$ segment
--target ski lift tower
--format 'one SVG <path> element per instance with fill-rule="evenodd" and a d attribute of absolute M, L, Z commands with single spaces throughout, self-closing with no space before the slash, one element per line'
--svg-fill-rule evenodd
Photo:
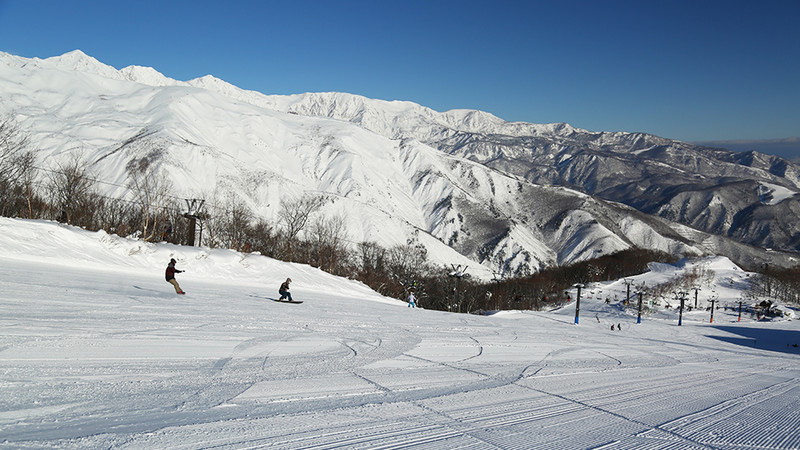
<path fill-rule="evenodd" d="M 638 297 L 638 304 L 637 323 L 639 324 L 641 323 L 642 305 L 643 301 L 643 297 L 645 293 L 645 282 L 643 281 L 641 285 L 637 288 L 635 293 Z"/>
<path fill-rule="evenodd" d="M 199 233 L 199 237 L 197 241 L 198 246 L 202 245 L 202 233 L 203 225 L 202 221 L 207 217 L 202 211 L 204 203 L 204 199 L 185 199 L 187 204 L 187 212 L 182 215 L 190 221 L 189 228 L 189 232 L 186 244 L 191 246 L 195 246 L 195 231 L 199 222 L 200 226 Z"/>
<path fill-rule="evenodd" d="M 630 302 L 631 286 L 633 285 L 634 281 L 630 279 L 625 279 L 624 281 L 627 287 L 626 301 L 625 303 L 626 307 Z"/>
<path fill-rule="evenodd" d="M 581 289 L 585 288 L 587 284 L 583 283 L 577 283 L 572 286 L 576 288 L 577 288 L 576 302 L 575 317 L 574 322 L 577 326 L 579 323 L 580 305 L 580 301 Z"/>
<path fill-rule="evenodd" d="M 685 303 L 688 297 L 688 292 L 684 291 L 675 291 L 673 292 L 675 300 L 680 301 L 678 326 L 682 326 L 682 319 Z"/>

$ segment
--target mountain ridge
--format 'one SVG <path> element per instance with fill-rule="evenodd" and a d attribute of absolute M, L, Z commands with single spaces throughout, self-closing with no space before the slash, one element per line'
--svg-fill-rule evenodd
<path fill-rule="evenodd" d="M 593 132 L 577 129 L 565 124 L 551 124 L 544 127 L 511 125 L 509 134 L 467 132 L 451 127 L 427 130 L 425 116 L 417 121 L 423 126 L 404 126 L 380 129 L 360 115 L 350 117 L 338 109 L 335 118 L 351 121 L 379 133 L 397 138 L 415 138 L 444 152 L 472 160 L 539 184 L 567 186 L 609 200 L 627 204 L 647 213 L 678 221 L 710 233 L 730 237 L 743 243 L 795 252 L 799 250 L 797 236 L 800 232 L 788 217 L 795 217 L 800 207 L 796 195 L 786 196 L 780 206 L 759 204 L 758 193 L 767 185 L 777 185 L 797 193 L 800 188 L 800 166 L 777 156 L 756 152 L 738 153 L 722 149 L 702 147 L 643 133 Z M 747 183 L 747 192 L 729 203 L 728 211 L 700 210 L 691 218 L 675 212 L 693 204 L 702 203 L 706 190 L 716 191 L 719 198 L 730 194 L 723 193 L 733 183 Z M 764 232 L 764 220 L 757 223 L 741 220 L 751 209 L 759 210 L 757 215 L 774 221 L 771 234 Z M 292 110 L 314 115 L 326 110 L 307 100 L 311 105 L 295 102 Z M 529 135 L 513 134 L 522 131 Z M 321 98 L 310 94 L 307 98 Z M 717 222 L 728 226 L 715 226 Z M 714 220 L 704 220 L 708 215 Z"/>
<path fill-rule="evenodd" d="M 38 61 L 0 53 L 0 95 L 10 100 L 1 112 L 18 116 L 45 159 L 69 154 L 78 141 L 95 169 L 117 185 L 124 185 L 126 164 L 132 159 L 151 158 L 174 178 L 180 195 L 224 196 L 226 191 L 244 200 L 258 216 L 274 219 L 280 200 L 304 192 L 320 192 L 337 199 L 326 206 L 323 214 L 346 215 L 350 239 L 392 245 L 420 239 L 436 263 L 478 261 L 484 273 L 526 274 L 553 264 L 565 264 L 636 246 L 684 254 L 712 253 L 722 249 L 740 260 L 788 264 L 792 257 L 768 252 L 721 237 L 709 236 L 645 213 L 612 197 L 599 196 L 609 183 L 606 177 L 591 178 L 592 164 L 612 168 L 602 152 L 635 160 L 648 152 L 664 152 L 667 158 L 674 141 L 644 134 L 593 133 L 563 124 L 539 125 L 505 121 L 488 113 L 464 109 L 440 113 L 411 102 L 375 100 L 343 93 L 326 93 L 271 96 L 241 89 L 210 75 L 181 83 L 159 74 L 155 69 L 132 66 L 117 70 L 78 51 Z M 589 141 L 591 151 L 574 148 L 573 141 Z M 626 153 L 610 151 L 620 141 L 627 142 Z M 788 184 L 775 175 L 765 178 L 777 186 Z M 766 165 L 761 155 L 753 155 L 752 164 Z M 795 171 L 797 167 L 787 163 L 784 171 Z M 673 205 L 665 201 L 660 207 L 666 211 Z"/>

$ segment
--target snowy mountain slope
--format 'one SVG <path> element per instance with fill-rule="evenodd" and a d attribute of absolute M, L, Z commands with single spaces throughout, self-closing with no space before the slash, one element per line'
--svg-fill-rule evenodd
<path fill-rule="evenodd" d="M 485 112 L 460 110 L 441 113 L 407 102 L 388 102 L 338 93 L 311 93 L 287 97 L 272 96 L 268 103 L 275 109 L 313 116 L 324 116 L 352 122 L 388 137 L 417 139 L 442 151 L 478 162 L 536 183 L 568 186 L 602 198 L 627 204 L 642 211 L 695 227 L 713 234 L 731 237 L 744 243 L 793 251 L 799 250 L 796 219 L 800 201 L 800 167 L 779 157 L 752 152 L 742 154 L 719 149 L 700 147 L 641 133 L 593 132 L 574 128 L 566 124 L 542 125 L 506 122 Z M 783 196 L 781 207 L 760 202 L 758 193 L 761 182 L 775 185 L 791 194 Z M 726 209 L 706 207 L 708 195 L 725 199 Z M 768 230 L 763 224 L 774 220 Z M 752 220 L 753 214 L 762 220 Z"/>
<path fill-rule="evenodd" d="M 336 278 L 310 267 L 232 251 L 147 243 L 47 222 L 0 218 L 0 448 L 522 448 L 751 448 L 792 449 L 800 447 L 800 432 L 796 426 L 800 381 L 799 321 L 757 321 L 747 312 L 738 323 L 736 311 L 718 309 L 713 325 L 703 307 L 714 291 L 719 304 L 736 305 L 749 275 L 722 257 L 656 266 L 633 281 L 651 286 L 702 265 L 714 272 L 702 285 L 699 309 L 686 313 L 679 328 L 675 310 L 661 306 L 637 325 L 635 313 L 620 306 L 626 287 L 622 281 L 589 286 L 582 296 L 580 325 L 574 325 L 574 304 L 553 312 L 511 311 L 482 316 L 406 308 L 405 302 L 384 298 L 355 281 Z M 179 260 L 179 281 L 189 294 L 179 297 L 163 279 L 164 266 L 173 255 Z M 267 300 L 287 275 L 300 305 L 280 304 Z"/>
<path fill-rule="evenodd" d="M 477 133 L 499 129 L 545 136 L 583 132 L 564 125 L 509 124 L 487 114 L 473 111 L 453 111 L 441 114 L 406 102 L 378 102 L 343 94 L 273 97 L 243 90 L 210 76 L 187 82 L 171 80 L 149 68 L 133 67 L 115 70 L 78 51 L 41 61 L 0 53 L 0 113 L 13 114 L 39 150 L 41 163 L 51 163 L 76 152 L 84 155 L 109 196 L 125 196 L 126 165 L 133 160 L 145 159 L 169 172 L 179 197 L 225 198 L 229 192 L 244 200 L 261 218 L 274 219 L 281 199 L 306 193 L 324 193 L 333 199 L 321 213 L 345 218 L 350 242 L 374 241 L 386 247 L 416 239 L 427 247 L 434 262 L 476 266 L 471 260 L 484 264 L 473 274 L 487 278 L 491 272 L 525 273 L 547 265 L 569 263 L 638 245 L 686 255 L 735 250 L 735 257 L 781 265 L 787 262 L 782 255 L 757 251 L 728 240 L 679 232 L 674 224 L 568 189 L 539 185 L 514 172 L 473 161 L 474 155 L 448 155 L 415 138 L 390 135 L 389 131 L 375 132 L 381 122 L 397 124 L 396 130 L 414 129 L 416 133 L 442 134 L 442 123 Z M 358 124 L 342 121 L 341 110 L 362 118 Z M 300 109 L 306 98 L 329 99 Z M 419 123 L 421 113 L 429 122 Z"/>

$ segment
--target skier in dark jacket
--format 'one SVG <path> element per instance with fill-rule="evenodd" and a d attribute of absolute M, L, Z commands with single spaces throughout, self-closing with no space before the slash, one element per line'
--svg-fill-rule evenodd
<path fill-rule="evenodd" d="M 289 284 L 290 284 L 292 280 L 288 277 L 285 282 L 280 285 L 279 292 L 280 296 L 279 300 L 283 301 L 283 300 L 288 298 L 288 301 L 292 301 L 292 297 L 290 292 L 289 291 Z"/>
<path fill-rule="evenodd" d="M 186 294 L 180 287 L 178 283 L 175 278 L 175 274 L 185 272 L 175 268 L 176 261 L 174 258 L 170 260 L 165 272 L 165 277 L 166 281 L 173 285 L 175 289 L 177 294 Z"/>

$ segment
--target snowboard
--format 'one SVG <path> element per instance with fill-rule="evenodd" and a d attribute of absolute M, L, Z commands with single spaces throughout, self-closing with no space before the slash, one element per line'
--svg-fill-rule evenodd
<path fill-rule="evenodd" d="M 281 303 L 286 303 L 299 304 L 303 303 L 303 301 L 291 300 L 293 301 L 286 300 L 282 300 L 274 298 L 268 298 L 271 300 Z"/>

